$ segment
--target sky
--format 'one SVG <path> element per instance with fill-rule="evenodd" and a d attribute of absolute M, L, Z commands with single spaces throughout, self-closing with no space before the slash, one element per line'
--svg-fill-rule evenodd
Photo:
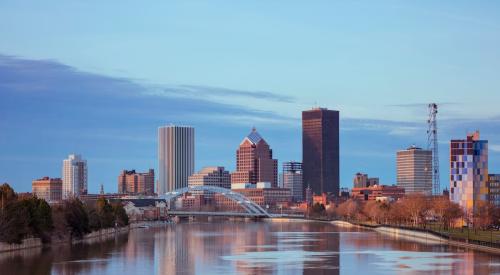
<path fill-rule="evenodd" d="M 341 117 L 341 185 L 349 187 L 356 172 L 361 171 L 380 178 L 383 184 L 396 183 L 395 152 L 413 144 L 426 147 L 427 102 L 439 103 L 438 121 L 442 188 L 448 186 L 448 152 L 450 138 L 463 138 L 468 131 L 480 130 L 482 138 L 489 140 L 490 172 L 500 172 L 500 76 L 500 3 L 495 1 L 151 1 L 145 3 L 133 1 L 18 1 L 5 0 L 0 3 L 0 182 L 9 182 L 17 191 L 30 191 L 32 180 L 43 176 L 60 177 L 62 161 L 69 153 L 80 153 L 89 162 L 89 192 L 98 192 L 101 183 L 107 192 L 117 192 L 117 177 L 121 170 L 157 168 L 156 143 L 157 127 L 171 123 L 195 126 L 196 130 L 196 170 L 208 165 L 223 165 L 229 170 L 235 170 L 235 152 L 239 143 L 254 125 L 268 142 L 278 161 L 301 160 L 301 111 L 316 106 L 339 110 Z"/>

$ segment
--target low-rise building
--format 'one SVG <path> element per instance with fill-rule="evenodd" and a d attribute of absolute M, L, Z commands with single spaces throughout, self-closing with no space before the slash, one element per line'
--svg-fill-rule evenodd
<path fill-rule="evenodd" d="M 225 171 L 224 167 L 216 166 L 212 167 L 206 167 L 189 177 L 188 182 L 188 186 L 214 186 L 229 189 L 231 188 L 231 177 L 229 171 Z"/>
<path fill-rule="evenodd" d="M 288 208 L 291 203 L 291 194 L 290 189 L 284 188 L 274 188 L 270 182 L 260 182 L 256 184 L 232 184 L 232 191 L 242 194 L 243 196 L 267 210 L 275 210 L 284 208 Z M 242 208 L 239 203 L 228 198 L 223 195 L 217 193 L 214 197 L 214 203 L 219 208 L 231 210 L 241 210 Z"/>
<path fill-rule="evenodd" d="M 216 166 L 211 167 L 206 167 L 194 174 L 188 178 L 188 187 L 203 186 L 208 186 L 219 187 L 229 189 L 231 188 L 231 176 L 228 170 L 227 172 L 224 167 Z M 213 197 L 213 193 L 209 191 L 192 191 L 192 195 L 201 196 L 205 201 L 205 203 L 209 203 L 209 202 Z M 204 204 L 204 201 L 199 203 Z"/>
<path fill-rule="evenodd" d="M 167 219 L 168 214 L 167 211 L 167 204 L 165 200 L 159 199 L 125 199 L 121 200 L 116 200 L 122 203 L 127 214 L 131 222 L 135 221 L 152 220 L 162 220 Z"/>
<path fill-rule="evenodd" d="M 122 194 L 139 195 L 154 195 L 154 170 L 149 168 L 149 171 L 144 173 L 139 173 L 134 170 L 123 170 L 118 177 L 118 193 Z"/>
<path fill-rule="evenodd" d="M 396 200 L 405 196 L 405 189 L 394 185 L 389 186 L 387 185 L 376 185 L 374 186 L 367 187 L 361 188 L 353 188 L 351 192 L 353 198 L 359 200 L 375 200 L 379 197 L 387 197 L 387 199 L 392 199 Z"/>
<path fill-rule="evenodd" d="M 368 174 L 364 174 L 359 172 L 357 173 L 356 173 L 354 178 L 353 181 L 353 187 L 358 188 L 368 187 L 370 186 L 379 185 L 379 178 L 370 178 L 369 179 Z"/>
<path fill-rule="evenodd" d="M 32 194 L 37 197 L 45 200 L 49 203 L 56 203 L 62 201 L 62 180 L 59 178 L 55 178 L 43 177 L 43 178 L 32 181 Z"/>

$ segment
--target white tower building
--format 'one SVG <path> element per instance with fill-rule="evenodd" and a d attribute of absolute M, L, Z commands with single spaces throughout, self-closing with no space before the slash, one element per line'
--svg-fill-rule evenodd
<path fill-rule="evenodd" d="M 86 160 L 82 159 L 81 155 L 70 154 L 67 159 L 63 160 L 62 178 L 63 184 L 63 199 L 66 199 L 72 196 L 78 196 L 82 194 L 87 194 L 88 187 L 87 178 L 87 164 Z"/>

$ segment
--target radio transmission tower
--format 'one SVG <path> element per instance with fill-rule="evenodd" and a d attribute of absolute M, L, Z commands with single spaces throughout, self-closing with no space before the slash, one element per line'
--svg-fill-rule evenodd
<path fill-rule="evenodd" d="M 428 136 L 428 149 L 432 151 L 432 175 L 433 195 L 439 195 L 441 190 L 440 189 L 440 184 L 439 161 L 438 147 L 437 126 L 437 121 L 436 116 L 438 112 L 438 107 L 436 103 L 432 103 L 428 105 L 429 114 L 428 121 L 428 128 L 427 132 Z"/>

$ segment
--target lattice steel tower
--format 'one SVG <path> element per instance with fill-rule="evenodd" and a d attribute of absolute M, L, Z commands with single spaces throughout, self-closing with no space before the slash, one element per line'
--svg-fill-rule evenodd
<path fill-rule="evenodd" d="M 429 114 L 428 121 L 428 128 L 427 132 L 428 138 L 428 149 L 432 151 L 432 162 L 433 168 L 432 172 L 433 192 L 434 195 L 440 195 L 440 183 L 439 160 L 438 146 L 437 129 L 437 121 L 436 116 L 438 112 L 438 107 L 436 103 L 432 103 L 428 105 Z"/>

